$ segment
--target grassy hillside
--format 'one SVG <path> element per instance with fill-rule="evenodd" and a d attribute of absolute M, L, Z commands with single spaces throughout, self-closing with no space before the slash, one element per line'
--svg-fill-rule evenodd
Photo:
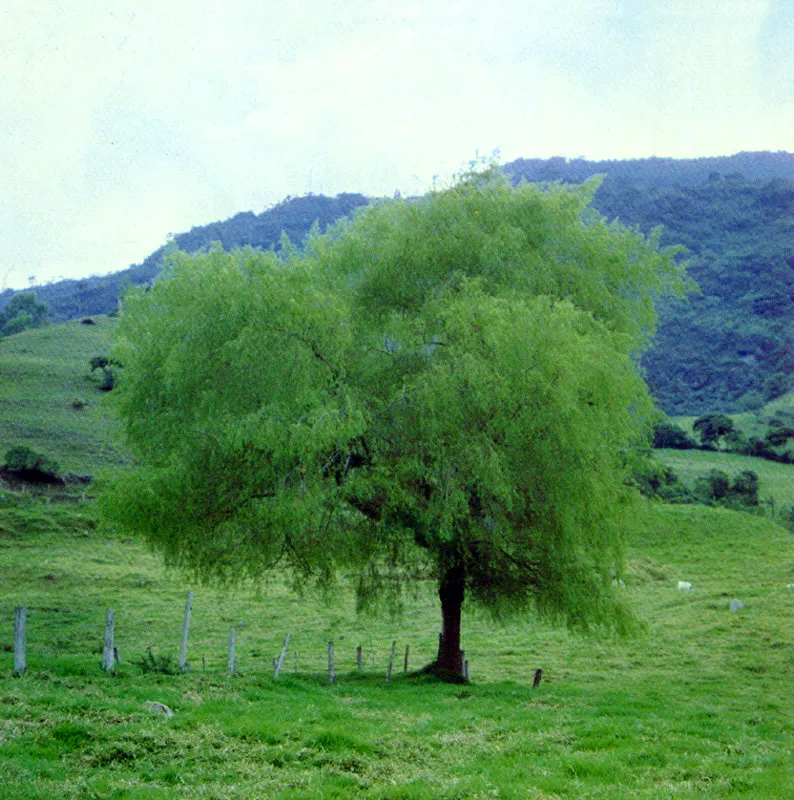
<path fill-rule="evenodd" d="M 794 506 L 794 465 L 777 463 L 759 458 L 755 458 L 729 453 L 695 450 L 678 450 L 660 449 L 654 451 L 654 455 L 664 464 L 672 469 L 685 485 L 691 485 L 699 478 L 704 477 L 712 470 L 722 470 L 733 480 L 741 471 L 750 470 L 756 473 L 759 479 L 759 499 L 763 502 L 773 501 L 775 507 L 780 508 Z"/>
<path fill-rule="evenodd" d="M 350 592 L 342 591 L 330 603 L 313 596 L 297 601 L 278 580 L 265 592 L 202 589 L 167 571 L 141 546 L 97 532 L 87 506 L 54 507 L 31 501 L 0 506 L 0 755 L 4 798 L 449 798 L 783 798 L 794 794 L 791 754 L 794 742 L 790 689 L 794 680 L 792 535 L 763 518 L 709 508 L 648 505 L 634 521 L 625 591 L 648 631 L 632 641 L 579 640 L 529 619 L 498 626 L 466 609 L 463 637 L 474 683 L 467 687 L 433 684 L 402 675 L 402 656 L 408 643 L 412 668 L 431 659 L 438 630 L 438 611 L 430 586 L 409 602 L 402 620 L 355 618 Z M 186 590 L 196 588 L 187 675 L 148 674 L 139 666 L 149 646 L 156 657 L 176 658 Z M 21 602 L 29 606 L 29 670 L 23 678 L 12 677 L 12 609 Z M 113 606 L 122 665 L 114 677 L 99 670 L 105 608 Z M 226 645 L 231 626 L 237 626 L 239 674 L 225 675 Z M 275 682 L 270 665 L 288 630 L 293 638 L 282 676 Z M 338 681 L 330 687 L 325 676 L 327 639 L 335 641 Z M 399 664 L 392 682 L 384 680 L 389 650 L 396 639 Z M 171 720 L 147 711 L 146 701 L 165 702 L 175 713 Z M 355 646 L 364 646 L 364 671 L 355 671 Z M 544 668 L 543 682 L 533 691 L 532 676 L 536 667 Z M 743 612 L 728 612 L 732 597 L 747 603 Z M 678 579 L 692 582 L 692 592 L 677 591 Z"/>
<path fill-rule="evenodd" d="M 0 463 L 7 449 L 20 443 L 57 460 L 64 472 L 91 473 L 122 458 L 120 451 L 114 446 L 116 425 L 101 403 L 106 396 L 89 380 L 90 358 L 108 354 L 114 319 L 96 316 L 94 325 L 84 325 L 75 321 L 23 332 L 0 340 Z"/>
<path fill-rule="evenodd" d="M 632 641 L 581 640 L 528 618 L 500 624 L 465 607 L 463 637 L 473 683 L 467 687 L 436 684 L 402 672 L 406 644 L 412 670 L 431 660 L 437 646 L 439 612 L 433 586 L 421 585 L 400 619 L 356 617 L 352 593 L 343 584 L 331 598 L 293 596 L 281 577 L 262 587 L 217 588 L 197 586 L 184 575 L 167 571 L 144 546 L 98 528 L 93 504 L 47 503 L 47 498 L 4 492 L 0 485 L 0 790 L 3 800 L 70 798 L 452 798 L 781 798 L 794 795 L 794 731 L 789 690 L 794 683 L 794 566 L 792 534 L 763 517 L 697 506 L 644 505 L 633 521 L 624 591 L 646 630 Z M 0 449 L 23 443 L 60 461 L 64 470 L 91 474 L 122 459 L 102 395 L 88 379 L 90 357 L 107 354 L 113 320 L 98 317 L 96 327 L 69 323 L 0 340 Z M 683 477 L 716 467 L 730 473 L 751 467 L 760 475 L 762 496 L 794 504 L 794 467 L 715 453 L 660 451 Z M 21 678 L 13 675 L 13 615 L 20 604 L 28 607 L 28 671 Z M 114 676 L 100 670 L 106 608 L 114 608 L 121 664 Z M 187 590 L 196 589 L 187 674 L 174 674 Z M 293 635 L 282 675 L 274 681 L 271 665 L 288 631 Z M 236 627 L 238 674 L 225 674 L 230 628 Z M 337 683 L 327 684 L 327 641 L 335 642 Z M 171 720 L 148 711 L 147 701 L 165 703 L 175 712 Z M 394 680 L 385 681 L 390 648 L 397 641 Z M 364 669 L 355 669 L 356 646 L 363 647 Z M 727 610 L 733 597 L 747 604 L 739 613 Z M 531 689 L 536 668 L 544 669 L 541 686 Z M 692 592 L 677 591 L 678 580 L 692 582 Z"/>
<path fill-rule="evenodd" d="M 788 392 L 756 410 L 742 413 L 729 414 L 736 427 L 745 438 L 756 437 L 763 437 L 772 422 L 777 422 L 788 425 L 794 424 L 794 392 Z M 693 433 L 693 424 L 698 417 L 694 415 L 684 416 L 675 416 L 674 421 L 697 440 L 697 436 Z"/>

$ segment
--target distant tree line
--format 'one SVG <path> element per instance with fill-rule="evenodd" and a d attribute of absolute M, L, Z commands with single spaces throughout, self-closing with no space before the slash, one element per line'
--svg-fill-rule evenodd
<path fill-rule="evenodd" d="M 701 416 L 693 423 L 693 432 L 697 435 L 698 440 L 689 435 L 682 427 L 669 420 L 662 421 L 654 427 L 653 448 L 720 450 L 733 453 L 758 457 L 781 463 L 794 463 L 794 425 L 780 417 L 770 419 L 770 425 L 763 436 L 747 436 L 737 429 L 732 419 L 726 415 L 718 413 Z"/>

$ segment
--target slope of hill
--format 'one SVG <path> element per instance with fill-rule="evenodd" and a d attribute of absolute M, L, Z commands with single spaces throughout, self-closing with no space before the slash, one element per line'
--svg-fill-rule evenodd
<path fill-rule="evenodd" d="M 92 474 L 101 468 L 123 460 L 123 454 L 114 444 L 118 426 L 102 403 L 105 395 L 90 378 L 90 358 L 109 353 L 113 319 L 98 316 L 90 325 L 74 321 L 23 332 L 0 340 L 0 406 L 3 410 L 0 420 L 0 464 L 9 448 L 19 445 L 25 446 L 56 460 L 64 473 Z"/>
<path fill-rule="evenodd" d="M 367 203 L 367 198 L 359 194 L 341 194 L 333 198 L 317 195 L 286 199 L 272 208 L 261 213 L 245 212 L 226 220 L 195 227 L 188 232 L 175 235 L 172 241 L 159 248 L 138 265 L 103 276 L 95 276 L 77 280 L 66 280 L 35 287 L 36 296 L 51 306 L 53 318 L 58 321 L 73 319 L 87 315 L 109 314 L 116 310 L 119 299 L 129 285 L 142 285 L 150 282 L 160 273 L 167 250 L 174 247 L 189 253 L 204 249 L 214 242 L 219 242 L 227 250 L 250 245 L 262 249 L 278 248 L 282 233 L 286 233 L 290 240 L 297 244 L 301 243 L 315 223 L 323 230 L 333 222 L 352 213 L 358 207 Z M 12 289 L 0 293 L 0 309 L 15 293 Z"/>
<path fill-rule="evenodd" d="M 606 175 L 593 203 L 601 213 L 647 232 L 659 225 L 665 226 L 664 244 L 684 244 L 689 250 L 690 270 L 703 294 L 687 301 L 667 303 L 660 310 L 661 322 L 655 346 L 643 359 L 648 380 L 660 406 L 670 414 L 697 414 L 715 410 L 738 411 L 754 408 L 794 387 L 794 208 L 794 155 L 786 153 L 742 153 L 729 157 L 684 160 L 656 159 L 591 162 L 580 159 L 519 160 L 505 166 L 506 173 L 514 180 L 579 182 L 600 173 Z M 315 221 L 323 228 L 369 201 L 360 194 L 345 194 L 332 198 L 317 196 L 290 198 L 259 215 L 248 212 L 177 235 L 172 244 L 159 248 L 140 265 L 109 275 L 36 287 L 37 296 L 49 303 L 58 320 L 113 311 L 126 285 L 150 282 L 158 273 L 169 245 L 192 253 L 218 240 L 226 249 L 246 245 L 277 249 L 282 229 L 294 242 L 301 242 Z M 13 292 L 0 293 L 1 308 Z"/>

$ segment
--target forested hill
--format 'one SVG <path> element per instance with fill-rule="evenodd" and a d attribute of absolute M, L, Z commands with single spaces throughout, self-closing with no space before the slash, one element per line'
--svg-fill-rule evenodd
<path fill-rule="evenodd" d="M 37 298 L 49 304 L 54 320 L 62 321 L 90 315 L 112 313 L 117 307 L 119 298 L 129 285 L 142 285 L 151 282 L 161 270 L 164 257 L 169 247 L 175 247 L 189 253 L 204 249 L 214 242 L 219 242 L 226 249 L 250 246 L 265 249 L 278 246 L 283 232 L 296 244 L 304 240 L 315 221 L 323 231 L 328 225 L 370 201 L 361 194 L 345 193 L 332 198 L 316 195 L 286 199 L 272 208 L 261 213 L 242 212 L 229 219 L 195 227 L 187 232 L 175 235 L 172 242 L 157 249 L 140 264 L 118 272 L 76 280 L 65 280 L 33 288 Z M 14 295 L 12 289 L 0 293 L 0 309 Z"/>
<path fill-rule="evenodd" d="M 742 153 L 735 156 L 689 160 L 655 159 L 594 162 L 561 159 L 516 161 L 505 167 L 512 180 L 580 182 L 598 173 L 605 177 L 593 203 L 603 215 L 648 232 L 658 225 L 664 226 L 664 244 L 683 244 L 688 250 L 689 270 L 703 293 L 684 302 L 668 303 L 660 308 L 661 323 L 654 348 L 643 357 L 648 379 L 659 405 L 670 413 L 700 413 L 714 410 L 739 411 L 755 407 L 794 387 L 794 155 L 786 153 Z"/>
<path fill-rule="evenodd" d="M 530 182 L 563 181 L 573 183 L 580 183 L 597 173 L 606 176 L 607 182 L 615 181 L 639 187 L 659 188 L 680 185 L 698 185 L 717 177 L 740 176 L 746 180 L 767 182 L 776 179 L 794 181 L 794 154 L 783 152 L 743 152 L 732 156 L 705 157 L 694 159 L 649 158 L 641 159 L 593 161 L 558 157 L 547 159 L 519 159 L 505 166 L 505 170 L 516 180 L 522 178 Z"/>
<path fill-rule="evenodd" d="M 685 245 L 689 251 L 690 271 L 703 292 L 685 303 L 670 303 L 661 308 L 661 324 L 655 347 L 643 358 L 648 380 L 661 407 L 669 413 L 732 412 L 754 407 L 794 386 L 794 155 L 785 153 L 742 153 L 737 156 L 688 160 L 657 159 L 591 162 L 580 159 L 518 160 L 504 167 L 513 180 L 580 182 L 599 173 L 605 177 L 593 203 L 602 214 L 648 232 L 659 224 L 665 227 L 664 243 Z M 286 231 L 292 241 L 300 243 L 316 220 L 321 228 L 369 201 L 360 194 L 345 194 L 332 198 L 314 196 L 291 198 L 260 214 L 249 212 L 175 236 L 175 246 L 192 253 L 218 240 L 226 248 L 248 245 L 264 248 L 278 247 L 281 231 Z M 141 264 L 111 275 L 36 287 L 37 296 L 49 304 L 58 320 L 112 311 L 116 306 L 118 297 L 128 283 L 147 283 L 160 271 L 165 248 L 158 249 Z M 0 306 L 13 293 L 0 294 Z"/>

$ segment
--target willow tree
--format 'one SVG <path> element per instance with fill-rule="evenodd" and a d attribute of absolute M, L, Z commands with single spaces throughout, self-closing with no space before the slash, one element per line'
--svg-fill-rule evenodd
<path fill-rule="evenodd" d="M 127 529 L 141 531 L 173 563 L 208 577 L 238 578 L 286 569 L 300 582 L 329 586 L 337 575 L 353 576 L 361 606 L 397 602 L 411 580 L 436 580 L 443 624 L 435 670 L 454 677 L 462 674 L 461 611 L 465 597 L 494 611 L 529 610 L 575 628 L 622 628 L 631 618 L 612 585 L 621 568 L 623 521 L 634 498 L 626 477 L 632 450 L 647 439 L 655 409 L 635 360 L 655 329 L 654 297 L 685 290 L 686 279 L 672 252 L 659 247 L 658 241 L 599 218 L 588 206 L 595 187 L 511 186 L 494 170 L 415 200 L 377 203 L 300 249 L 286 245 L 278 255 L 250 250 L 175 256 L 166 274 L 150 290 L 128 296 L 118 329 L 117 358 L 125 367 L 114 394 L 136 462 L 105 497 L 106 514 Z"/>

